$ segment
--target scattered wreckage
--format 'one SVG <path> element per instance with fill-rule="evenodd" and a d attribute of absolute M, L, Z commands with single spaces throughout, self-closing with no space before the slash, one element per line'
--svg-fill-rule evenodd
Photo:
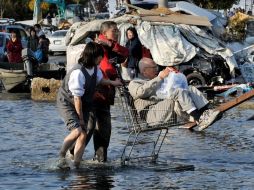
<path fill-rule="evenodd" d="M 117 23 L 121 34 L 119 40 L 121 45 L 125 45 L 126 40 L 125 32 L 128 27 L 135 26 L 137 30 L 141 43 L 150 50 L 153 58 L 158 65 L 165 66 L 177 65 L 182 72 L 187 76 L 189 83 L 196 85 L 222 84 L 235 77 L 235 71 L 239 68 L 231 50 L 227 48 L 223 42 L 211 34 L 209 28 L 212 25 L 206 17 L 202 17 L 182 14 L 178 13 L 174 14 L 168 14 L 164 12 L 162 17 L 160 12 L 140 9 L 140 15 L 134 15 L 126 14 L 118 18 L 110 19 Z M 67 50 L 67 71 L 77 60 L 90 36 L 94 32 L 99 32 L 101 23 L 106 20 L 95 20 L 87 23 L 77 23 L 73 25 L 67 33 L 66 40 L 68 45 Z"/>

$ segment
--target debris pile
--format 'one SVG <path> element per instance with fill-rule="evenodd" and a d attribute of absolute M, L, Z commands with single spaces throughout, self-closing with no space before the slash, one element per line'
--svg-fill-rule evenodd
<path fill-rule="evenodd" d="M 237 13 L 229 19 L 229 21 L 226 34 L 225 35 L 225 40 L 228 41 L 234 41 L 236 40 L 241 41 L 245 39 L 246 33 L 246 29 L 245 31 L 247 21 L 250 19 L 250 16 L 240 12 Z"/>
<path fill-rule="evenodd" d="M 34 78 L 33 78 L 31 86 L 31 97 L 33 100 L 40 101 L 55 101 L 58 90 L 61 84 L 61 81 L 59 80 L 54 79 Z"/>

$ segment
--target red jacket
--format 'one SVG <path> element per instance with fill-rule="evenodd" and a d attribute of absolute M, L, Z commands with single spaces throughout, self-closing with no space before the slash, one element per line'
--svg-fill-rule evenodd
<path fill-rule="evenodd" d="M 18 39 L 14 42 L 11 40 L 10 39 L 6 47 L 7 48 L 7 52 L 8 60 L 10 63 L 18 63 L 22 62 L 21 51 L 22 53 L 22 45 L 20 40 Z"/>
<path fill-rule="evenodd" d="M 128 57 L 129 53 L 128 49 L 122 46 L 116 42 L 112 42 L 112 46 L 110 47 L 108 46 L 103 43 L 102 44 L 104 51 L 104 56 L 101 62 L 100 63 L 100 68 L 102 72 L 105 79 L 109 79 L 114 80 L 118 78 L 116 69 L 112 63 L 110 63 L 110 59 L 112 59 L 119 56 L 126 58 Z M 102 86 L 98 86 L 94 96 L 94 99 L 97 104 L 110 105 L 114 105 L 115 89 L 112 85 L 104 86 L 100 85 Z M 101 34 L 100 36 L 99 34 L 99 38 L 102 42 L 106 42 L 108 41 L 105 36 Z"/>
<path fill-rule="evenodd" d="M 100 64 L 100 68 L 102 71 L 105 78 L 114 80 L 117 76 L 116 70 L 113 65 L 113 64 L 109 61 L 112 57 L 113 59 L 112 54 L 122 56 L 126 58 L 128 57 L 129 53 L 129 52 L 128 48 L 122 46 L 118 43 L 116 42 L 112 42 L 111 40 L 112 44 L 112 47 L 109 47 L 103 46 L 104 52 L 104 56 Z M 104 35 L 100 34 L 99 36 L 99 40 L 106 41 L 108 41 Z"/>

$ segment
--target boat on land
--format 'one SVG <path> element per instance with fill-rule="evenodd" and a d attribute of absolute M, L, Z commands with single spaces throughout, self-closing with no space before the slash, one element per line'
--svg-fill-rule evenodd
<path fill-rule="evenodd" d="M 22 63 L 15 63 L 1 62 L 0 65 L 0 84 L 1 91 L 6 90 L 4 91 L 11 92 L 20 86 L 21 86 L 26 83 L 27 79 L 27 73 L 25 69 L 24 68 L 24 64 Z"/>
<path fill-rule="evenodd" d="M 59 80 L 63 79 L 66 73 L 64 64 L 50 63 L 41 63 L 43 64 L 33 63 L 29 62 L 29 60 L 25 60 L 21 63 L 16 63 L 0 62 L 0 93 L 1 91 L 12 92 L 30 92 L 30 88 L 31 80 L 36 77 L 40 77 L 48 79 L 53 78 Z"/>

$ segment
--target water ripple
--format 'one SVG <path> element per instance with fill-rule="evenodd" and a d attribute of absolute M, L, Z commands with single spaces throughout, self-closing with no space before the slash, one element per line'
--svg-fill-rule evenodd
<path fill-rule="evenodd" d="M 1 98 L 6 95 L 0 95 L 0 131 L 1 135 L 0 142 L 0 189 L 24 189 L 28 190 L 41 189 L 117 189 L 231 189 L 252 189 L 254 185 L 253 179 L 254 173 L 254 156 L 253 152 L 254 144 L 254 121 L 245 121 L 253 114 L 253 110 L 235 108 L 225 113 L 222 119 L 203 132 L 189 131 L 185 129 L 171 128 L 162 147 L 157 163 L 151 163 L 143 161 L 130 163 L 126 166 L 121 166 L 120 158 L 126 141 L 128 137 L 128 132 L 125 125 L 125 121 L 120 108 L 116 106 L 112 108 L 112 123 L 113 127 L 111 140 L 108 152 L 109 162 L 105 164 L 95 163 L 92 159 L 94 153 L 92 141 L 87 147 L 81 169 L 62 172 L 56 167 L 59 148 L 67 132 L 62 120 L 56 110 L 55 103 L 39 102 L 34 102 L 26 97 L 19 96 L 18 98 L 10 97 Z M 135 147 L 138 154 L 145 154 L 151 149 L 152 143 Z M 142 137 L 143 143 L 153 137 L 154 133 L 147 133 Z"/>

